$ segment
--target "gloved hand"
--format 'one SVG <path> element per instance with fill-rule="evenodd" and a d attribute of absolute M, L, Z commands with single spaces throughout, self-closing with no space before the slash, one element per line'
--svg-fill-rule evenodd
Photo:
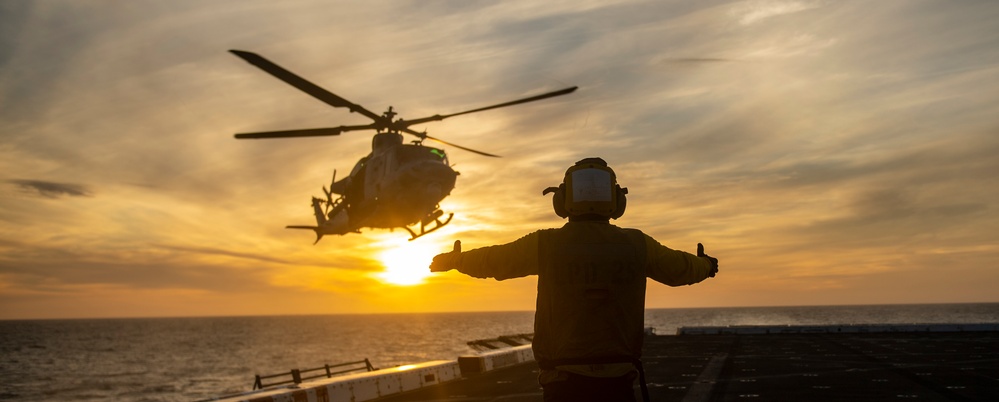
<path fill-rule="evenodd" d="M 708 277 L 715 277 L 718 271 L 718 259 L 707 255 L 704 252 L 704 248 L 702 244 L 698 242 L 697 247 L 697 256 L 708 259 L 711 265 L 711 270 Z"/>
<path fill-rule="evenodd" d="M 439 254 L 433 258 L 430 268 L 430 272 L 444 272 L 456 268 L 457 264 L 457 259 L 461 252 L 461 245 L 460 240 L 456 240 L 452 251 L 451 252 Z"/>

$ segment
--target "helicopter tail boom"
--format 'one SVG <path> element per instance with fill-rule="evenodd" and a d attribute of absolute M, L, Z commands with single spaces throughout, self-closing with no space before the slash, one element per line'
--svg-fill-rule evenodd
<path fill-rule="evenodd" d="M 314 245 L 318 243 L 318 241 L 324 236 L 320 227 L 312 226 L 305 226 L 289 225 L 285 228 L 292 229 L 306 229 L 313 230 L 316 234 L 316 239 Z"/>
<path fill-rule="evenodd" d="M 296 225 L 289 225 L 285 228 L 294 229 L 307 229 L 312 230 L 316 233 L 317 237 L 314 243 L 315 245 L 324 235 L 331 234 L 341 235 L 357 230 L 351 230 L 348 226 L 348 217 L 346 212 L 342 207 L 342 203 L 339 207 L 334 206 L 328 217 L 322 206 L 328 201 L 313 196 L 312 203 L 317 223 L 316 226 Z"/>

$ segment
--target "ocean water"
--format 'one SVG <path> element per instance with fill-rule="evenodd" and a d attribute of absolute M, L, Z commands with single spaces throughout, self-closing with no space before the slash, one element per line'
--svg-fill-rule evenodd
<path fill-rule="evenodd" d="M 178 318 L 58 320 L 0 321 L 0 401 L 190 401 L 251 390 L 255 374 L 271 374 L 368 358 L 378 368 L 434 360 L 454 360 L 457 356 L 473 353 L 465 342 L 533 331 L 533 312 L 466 313 Z M 671 309 L 651 309 L 646 311 L 646 325 L 655 327 L 658 334 L 672 334 L 681 326 L 859 324 L 906 323 L 999 323 L 999 303 L 979 304 Z"/>

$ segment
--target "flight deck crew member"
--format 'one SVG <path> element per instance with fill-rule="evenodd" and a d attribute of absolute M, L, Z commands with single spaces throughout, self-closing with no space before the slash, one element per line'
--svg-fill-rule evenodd
<path fill-rule="evenodd" d="M 543 194 L 554 193 L 553 206 L 557 215 L 569 220 L 562 228 L 539 230 L 510 243 L 461 252 L 459 240 L 452 252 L 437 255 L 430 266 L 431 271 L 440 272 L 455 269 L 472 277 L 502 280 L 538 274 L 538 288 L 533 345 L 534 356 L 540 367 L 539 379 L 546 401 L 634 401 L 633 383 L 641 370 L 640 360 L 643 342 L 646 277 L 670 286 L 691 285 L 713 276 L 718 272 L 718 260 L 706 255 L 699 243 L 697 255 L 667 248 L 639 230 L 620 228 L 609 223 L 610 218 L 618 219 L 625 210 L 627 189 L 618 185 L 613 172 L 601 158 L 586 158 L 568 169 L 561 186 L 546 189 Z M 643 397 L 649 398 L 643 384 Z"/>

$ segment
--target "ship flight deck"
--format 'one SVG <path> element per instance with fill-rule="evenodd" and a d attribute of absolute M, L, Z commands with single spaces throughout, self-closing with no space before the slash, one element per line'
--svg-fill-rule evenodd
<path fill-rule="evenodd" d="M 999 324 L 963 324 L 931 325 L 776 326 L 681 328 L 676 335 L 650 335 L 646 337 L 642 360 L 652 401 L 884 401 L 905 400 L 928 401 L 999 401 Z M 268 394 L 253 394 L 231 399 L 258 402 L 327 402 L 372 400 L 377 402 L 482 401 L 537 402 L 542 400 L 541 389 L 537 382 L 538 369 L 528 345 L 459 358 L 459 362 L 440 362 L 409 378 L 422 384 L 406 386 L 401 380 L 381 380 L 381 389 L 387 390 L 364 396 L 339 396 L 331 385 L 301 383 L 297 388 Z M 642 400 L 636 384 L 636 400 Z M 341 391 L 349 389 L 339 380 Z"/>

